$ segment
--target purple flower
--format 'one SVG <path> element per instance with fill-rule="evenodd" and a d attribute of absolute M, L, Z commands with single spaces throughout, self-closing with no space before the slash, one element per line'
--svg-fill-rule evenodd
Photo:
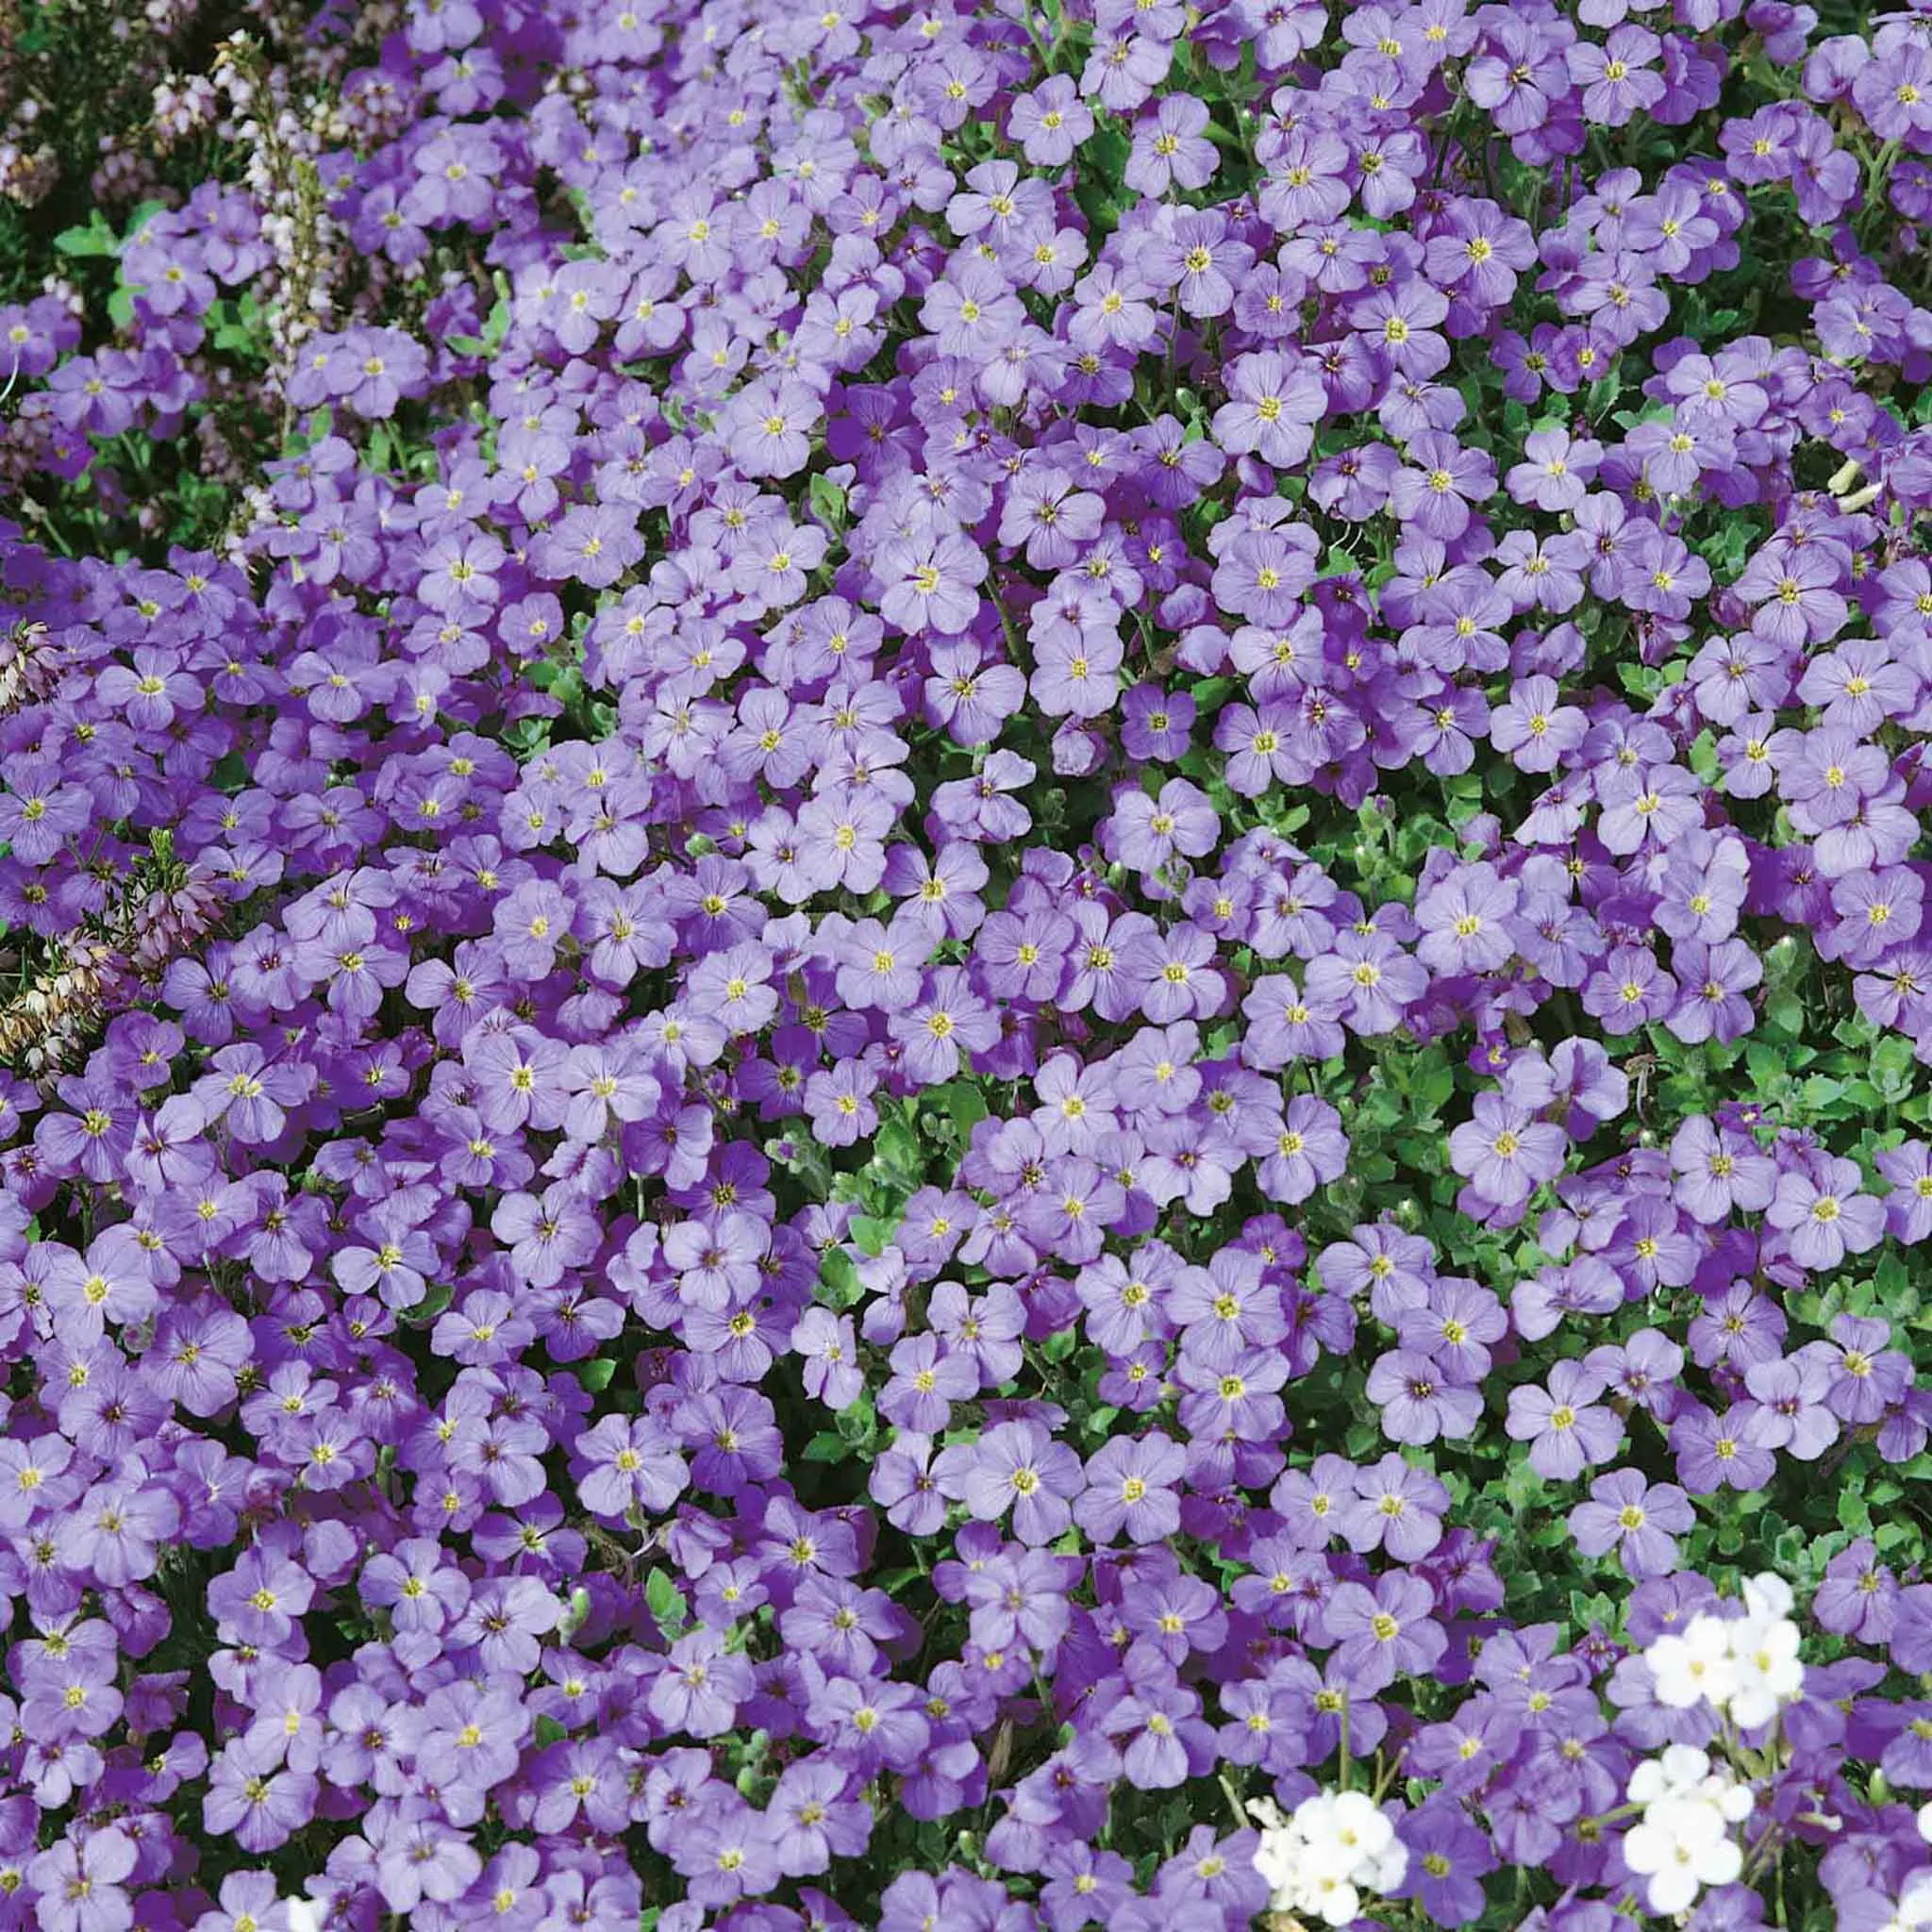
<path fill-rule="evenodd" d="M 1050 1657 L 1070 1626 L 1070 1613 L 1065 1594 L 1072 1571 L 1069 1559 L 1029 1550 L 1020 1555 L 1002 1555 L 969 1574 L 962 1588 L 970 1608 L 973 1641 L 990 1651 L 1007 1649 L 1017 1643 Z"/>
<path fill-rule="evenodd" d="M 1716 1224 L 1724 1222 L 1735 1208 L 1760 1211 L 1770 1205 L 1778 1180 L 1774 1162 L 1758 1152 L 1756 1142 L 1746 1134 L 1712 1122 L 1707 1115 L 1691 1115 L 1678 1127 L 1671 1141 L 1670 1158 L 1675 1176 L 1673 1191 L 1676 1203 L 1702 1224 Z"/>
<path fill-rule="evenodd" d="M 751 1695 L 754 1681 L 749 1659 L 725 1649 L 722 1634 L 699 1629 L 674 1643 L 663 1667 L 652 1683 L 648 1701 L 653 1716 L 669 1728 L 700 1739 L 719 1736 L 731 1728 L 739 1707 Z"/>
<path fill-rule="evenodd" d="M 1154 1682 L 1117 1699 L 1102 1718 L 1102 1729 L 1118 1743 L 1124 1774 L 1134 1788 L 1153 1790 L 1173 1789 L 1186 1782 L 1198 1764 L 1203 1768 L 1213 1760 L 1212 1734 L 1199 1718 L 1200 1698 L 1178 1684 Z"/>
<path fill-rule="evenodd" d="M 1314 427 L 1324 412 L 1326 394 L 1313 367 L 1291 354 L 1271 351 L 1240 357 L 1230 367 L 1226 380 L 1230 400 L 1216 411 L 1212 425 L 1215 441 L 1231 454 L 1255 454 L 1278 468 L 1289 469 L 1302 462 L 1312 446 Z"/>
<path fill-rule="evenodd" d="M 1416 1575 L 1400 1572 L 1378 1578 L 1373 1590 L 1356 1582 L 1339 1584 L 1324 1611 L 1324 1624 L 1339 1645 L 1335 1660 L 1360 1691 L 1371 1694 L 1393 1682 L 1397 1675 L 1427 1672 L 1447 1649 L 1447 1637 L 1434 1619 L 1434 1599 L 1427 1584 Z"/>
<path fill-rule="evenodd" d="M 1619 127 L 1663 98 L 1665 80 L 1647 64 L 1657 58 L 1662 44 L 1656 35 L 1640 26 L 1628 25 L 1615 27 L 1602 45 L 1580 40 L 1566 49 L 1565 57 L 1571 76 L 1583 90 L 1581 107 L 1590 122 Z"/>
<path fill-rule="evenodd" d="M 1483 452 L 1462 448 L 1448 433 L 1431 430 L 1411 441 L 1408 451 L 1410 465 L 1395 473 L 1390 502 L 1396 515 L 1424 534 L 1449 541 L 1462 535 L 1471 520 L 1470 503 L 1481 503 L 1495 492 L 1494 466 Z"/>
<path fill-rule="evenodd" d="M 1073 78 L 1056 74 L 1032 92 L 1016 97 L 1008 111 L 1008 132 L 1022 143 L 1026 161 L 1037 167 L 1058 167 L 1072 158 L 1076 148 L 1094 131 L 1093 115 L 1079 97 Z"/>
<path fill-rule="evenodd" d="M 1510 1391 L 1506 1429 L 1512 1440 L 1529 1442 L 1529 1464 L 1541 1474 L 1552 1480 L 1574 1480 L 1588 1466 L 1609 1458 L 1624 1436 L 1622 1424 L 1612 1411 L 1595 1402 L 1604 1386 L 1600 1377 L 1585 1365 L 1566 1359 L 1556 1364 L 1550 1372 L 1547 1388 L 1519 1387 Z"/>
<path fill-rule="evenodd" d="M 1394 1441 L 1421 1447 L 1441 1437 L 1454 1440 L 1471 1435 L 1483 1409 L 1482 1396 L 1477 1390 L 1454 1384 L 1429 1356 L 1400 1348 L 1381 1355 L 1370 1367 L 1366 1393 L 1381 1408 L 1383 1431 Z"/>
<path fill-rule="evenodd" d="M 1671 1427 L 1670 1440 L 1680 1481 L 1690 1493 L 1709 1494 L 1724 1487 L 1746 1491 L 1761 1488 L 1770 1480 L 1775 1466 L 1774 1452 L 1763 1441 L 1757 1405 L 1737 1406 L 1721 1417 L 1691 1404 L 1680 1411 Z"/>
<path fill-rule="evenodd" d="M 1671 1574 L 1677 1567 L 1678 1554 L 1674 1539 L 1693 1527 L 1695 1514 L 1684 1491 L 1672 1484 L 1651 1484 L 1636 1470 L 1617 1470 L 1592 1481 L 1589 1500 L 1574 1507 L 1567 1522 L 1581 1555 L 1599 1557 L 1614 1551 L 1626 1574 L 1635 1581 Z"/>
<path fill-rule="evenodd" d="M 1217 210 L 1181 212 L 1165 225 L 1166 232 L 1155 227 L 1141 254 L 1140 267 L 1158 287 L 1174 290 L 1180 308 L 1191 317 L 1206 319 L 1224 314 L 1233 305 L 1235 280 L 1254 260 L 1254 251 L 1228 232 L 1227 218 Z"/>
<path fill-rule="evenodd" d="M 872 1834 L 873 1813 L 861 1795 L 852 1789 L 851 1774 L 839 1766 L 809 1760 L 786 1767 L 766 1808 L 766 1817 L 776 1824 L 778 1833 L 771 1849 L 781 1870 L 790 1876 L 810 1875 L 829 1870 L 832 1857 L 862 1856 Z"/>
<path fill-rule="evenodd" d="M 1109 1441 L 1086 1463 L 1086 1489 L 1074 1503 L 1074 1519 L 1095 1542 L 1106 1543 L 1124 1533 L 1133 1544 L 1158 1543 L 1176 1534 L 1180 1524 L 1180 1504 L 1174 1489 L 1184 1472 L 1186 1457 L 1180 1447 L 1158 1432 L 1136 1439 L 1120 1438 Z"/>
<path fill-rule="evenodd" d="M 1876 1558 L 1875 1545 L 1869 1537 L 1854 1541 L 1831 1559 L 1812 1600 L 1811 1612 L 1823 1628 L 1865 1643 L 1885 1644 L 1891 1638 L 1902 1596 L 1890 1569 Z"/>
<path fill-rule="evenodd" d="M 653 1419 L 609 1415 L 576 1439 L 575 1451 L 583 1470 L 578 1480 L 578 1494 L 586 1507 L 604 1519 L 623 1522 L 634 1507 L 655 1515 L 669 1509 L 687 1484 L 687 1471 L 675 1441 Z"/>
<path fill-rule="evenodd" d="M 1885 1347 L 1890 1331 L 1885 1321 L 1841 1314 L 1832 1321 L 1829 1344 L 1821 1344 L 1818 1358 L 1826 1372 L 1823 1398 L 1836 1416 L 1855 1425 L 1874 1422 L 1913 1385 L 1911 1359 L 1903 1352 Z"/>
<path fill-rule="evenodd" d="M 1427 1555 L 1441 1541 L 1443 1517 L 1451 1499 L 1443 1483 L 1397 1454 L 1389 1454 L 1370 1469 L 1357 1473 L 1355 1496 L 1342 1504 L 1340 1526 L 1351 1548 L 1362 1555 L 1381 1547 L 1397 1562 L 1411 1563 Z"/>
<path fill-rule="evenodd" d="M 1512 498 L 1551 513 L 1572 508 L 1582 501 L 1603 456 L 1603 445 L 1591 440 L 1574 441 L 1565 430 L 1532 431 L 1523 441 L 1524 460 L 1510 469 L 1504 481 Z"/>
<path fill-rule="evenodd" d="M 1836 1267 L 1847 1252 L 1861 1254 L 1876 1244 L 1884 1234 L 1885 1211 L 1882 1202 L 1859 1191 L 1862 1178 L 1855 1162 L 1828 1156 L 1816 1162 L 1814 1172 L 1789 1170 L 1780 1174 L 1772 1199 L 1764 1210 L 1768 1224 L 1784 1231 L 1791 1256 L 1807 1270 L 1822 1271 Z"/>
<path fill-rule="evenodd" d="M 878 1398 L 880 1411 L 897 1427 L 924 1436 L 942 1435 L 951 1419 L 952 1405 L 971 1399 L 979 1392 L 981 1378 L 977 1365 L 968 1355 L 949 1350 L 938 1336 L 918 1335 L 895 1342 L 890 1358 L 893 1374 Z"/>
<path fill-rule="evenodd" d="M 884 1765 L 904 1771 L 924 1751 L 931 1738 L 931 1725 L 914 1688 L 888 1681 L 828 1677 L 814 1666 L 806 1678 L 809 1696 L 808 1715 L 811 1724 L 860 1778 L 869 1778 Z"/>
<path fill-rule="evenodd" d="M 1552 772 L 1582 743 L 1587 726 L 1582 711 L 1559 703 L 1559 688 L 1550 676 L 1533 675 L 1515 684 L 1507 701 L 1491 713 L 1489 738 L 1495 749 L 1507 755 L 1519 769 L 1528 772 Z"/>
<path fill-rule="evenodd" d="M 1209 116 L 1206 105 L 1189 94 L 1172 94 L 1161 97 L 1137 123 L 1129 157 L 1122 176 L 1125 185 L 1142 194 L 1158 196 L 1167 192 L 1171 185 L 1191 191 L 1205 187 L 1216 170 L 1217 157 L 1213 144 L 1206 136 Z"/>
<path fill-rule="evenodd" d="M 859 1365 L 857 1339 L 851 1320 L 821 1307 L 809 1307 L 801 1314 L 791 1337 L 791 1348 L 805 1359 L 804 1382 L 808 1393 L 836 1411 L 849 1407 L 865 1387 Z"/>
<path fill-rule="evenodd" d="M 988 567 L 985 558 L 968 540 L 952 534 L 931 538 L 895 541 L 879 557 L 878 570 L 887 586 L 879 607 L 886 618 L 903 630 L 916 632 L 929 630 L 947 635 L 967 631 L 978 609 L 977 585 L 985 579 Z"/>
<path fill-rule="evenodd" d="M 1344 1024 L 1358 1034 L 1373 1035 L 1393 1031 L 1401 1023 L 1404 1006 L 1422 995 L 1428 983 L 1426 970 L 1382 930 L 1368 933 L 1343 932 L 1336 934 L 1332 948 L 1310 960 L 1304 984 L 1311 1001 L 1332 1002 Z"/>
<path fill-rule="evenodd" d="M 1474 1119 L 1452 1131 L 1449 1140 L 1450 1156 L 1457 1172 L 1465 1175 L 1480 1197 L 1501 1208 L 1527 1199 L 1536 1187 L 1560 1171 L 1568 1145 L 1560 1129 L 1493 1093 L 1479 1094 L 1474 1104 Z"/>
<path fill-rule="evenodd" d="M 214 1760 L 203 1807 L 203 1823 L 209 1831 L 232 1835 L 246 1853 L 258 1854 L 284 1844 L 312 1816 L 317 1782 L 312 1774 L 276 1766 L 275 1761 L 242 1739 L 228 1742 Z"/>
<path fill-rule="evenodd" d="M 1487 1903 L 1481 1880 L 1497 1866 L 1488 1837 L 1452 1802 L 1438 1796 L 1402 1818 L 1398 1833 L 1409 1855 L 1402 1890 L 1405 1895 L 1418 1898 L 1431 1922 L 1443 1927 L 1469 1924 L 1480 1918 Z"/>
<path fill-rule="evenodd" d="M 1516 888 L 1499 877 L 1491 865 L 1480 864 L 1458 868 L 1419 895 L 1415 915 L 1422 931 L 1416 956 L 1433 970 L 1447 974 L 1489 971 L 1505 963 L 1516 950 L 1507 926 L 1519 900 Z"/>
<path fill-rule="evenodd" d="M 1011 1511 L 1014 1533 L 1035 1547 L 1051 1541 L 1068 1527 L 1074 1516 L 1068 1500 L 1080 1492 L 1081 1474 L 1078 1457 L 1037 1423 L 1002 1423 L 986 1431 L 975 1443 L 944 1450 L 935 1461 L 934 1476 L 942 1492 L 964 1502 L 974 1520 L 991 1523 Z"/>
<path fill-rule="evenodd" d="M 1651 952 L 1633 944 L 1616 947 L 1585 984 L 1581 1000 L 1587 1013 L 1601 1021 L 1607 1032 L 1621 1037 L 1673 1011 L 1677 1004 L 1678 985 L 1674 976 L 1661 968 Z"/>
<path fill-rule="evenodd" d="M 1754 1427 L 1758 1439 L 1773 1449 L 1786 1450 L 1800 1460 L 1814 1460 L 1839 1438 L 1839 1422 L 1825 1404 L 1835 1382 L 1829 1348 L 1824 1344 L 1811 1344 L 1790 1358 L 1755 1361 L 1745 1371 L 1745 1388 L 1760 1409 Z"/>
<path fill-rule="evenodd" d="M 1318 1187 L 1340 1178 L 1346 1166 L 1348 1144 L 1342 1132 L 1340 1114 L 1327 1103 L 1310 1096 L 1299 1096 L 1290 1102 L 1280 1132 L 1275 1136 L 1274 1147 L 1256 1171 L 1257 1182 L 1270 1198 L 1291 1206 L 1309 1197 Z"/>
<path fill-rule="evenodd" d="M 120 1932 L 133 1924 L 133 1906 L 121 1882 L 133 1876 L 137 1863 L 136 1842 L 125 1833 L 111 1826 L 92 1831 L 80 1840 L 66 1836 L 30 1860 L 25 1874 L 37 1896 L 39 1922 L 54 1932 Z"/>

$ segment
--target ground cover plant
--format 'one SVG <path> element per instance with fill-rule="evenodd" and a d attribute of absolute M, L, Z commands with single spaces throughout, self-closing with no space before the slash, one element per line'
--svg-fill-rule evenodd
<path fill-rule="evenodd" d="M 1003 0 L 911 8 L 818 0 L 413 0 L 401 8 L 14 7 L 0 91 L 0 1929 L 600 1931 L 1197 1932 L 1320 1925 L 1879 1929 L 1932 1924 L 1932 1337 L 1920 1249 L 1932 1233 L 1932 16 L 1722 0 L 1322 6 L 1311 0 Z M 116 36 L 90 88 L 59 50 Z"/>

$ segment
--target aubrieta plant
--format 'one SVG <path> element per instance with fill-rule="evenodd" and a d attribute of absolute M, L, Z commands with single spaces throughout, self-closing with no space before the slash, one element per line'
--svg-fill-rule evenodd
<path fill-rule="evenodd" d="M 1884 15 L 1762 0 L 416 0 L 261 13 L 185 79 L 206 175 L 58 235 L 62 274 L 0 300 L 0 1931 L 1062 1932 L 1932 1926 L 1932 1317 L 1923 1293 L 1932 1184 L 1932 4 Z"/>

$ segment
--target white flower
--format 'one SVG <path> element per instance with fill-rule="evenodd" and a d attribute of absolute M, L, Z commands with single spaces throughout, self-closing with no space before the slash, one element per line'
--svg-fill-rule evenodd
<path fill-rule="evenodd" d="M 1363 1893 L 1386 1893 L 1399 1887 L 1406 1873 L 1407 1854 L 1390 1820 L 1366 1794 L 1319 1792 L 1305 1800 L 1286 1821 L 1273 1806 L 1249 1807 L 1262 1827 L 1253 1863 L 1270 1887 L 1274 1910 L 1320 1918 L 1331 1925 L 1345 1925 L 1361 1914 Z"/>
<path fill-rule="evenodd" d="M 1713 1803 L 1724 1819 L 1730 1824 L 1740 1824 L 1750 1817 L 1755 1807 L 1755 1800 L 1749 1789 L 1741 1785 L 1722 1780 L 1708 1780 L 1703 1793 L 1707 1802 Z"/>
<path fill-rule="evenodd" d="M 1730 1653 L 1735 1679 L 1726 1707 L 1731 1719 L 1746 1731 L 1770 1722 L 1783 1704 L 1800 1695 L 1805 1669 L 1799 1657 L 1800 1633 L 1796 1624 L 1780 1615 L 1759 1619 L 1754 1616 L 1734 1625 Z"/>
<path fill-rule="evenodd" d="M 1693 1873 L 1681 1864 L 1674 1838 L 1661 1826 L 1641 1822 L 1626 1834 L 1622 1850 L 1629 1869 L 1644 1881 L 1645 1897 L 1654 1912 L 1669 1915 L 1687 1910 L 1694 1902 L 1700 1886 Z"/>
<path fill-rule="evenodd" d="M 1932 1842 L 1932 1802 L 1928 1802 L 1917 1813 L 1917 1826 L 1922 1837 Z"/>
<path fill-rule="evenodd" d="M 1744 1582 L 1742 1591 L 1747 1615 L 1753 1619 L 1766 1621 L 1790 1617 L 1794 1606 L 1794 1595 L 1789 1582 L 1774 1574 L 1765 1573 Z"/>
<path fill-rule="evenodd" d="M 1710 1760 L 1705 1752 L 1688 1744 L 1671 1744 L 1657 1758 L 1643 1760 L 1634 1769 L 1627 1788 L 1630 1802 L 1647 1806 L 1662 1799 L 1686 1795 L 1697 1790 L 1711 1774 Z"/>
<path fill-rule="evenodd" d="M 1703 1886 L 1727 1884 L 1741 1872 L 1741 1851 L 1731 1836 L 1731 1827 L 1748 1819 L 1755 1804 L 1751 1791 L 1699 1748 L 1674 1744 L 1634 1770 L 1627 1786 L 1631 1802 L 1642 1807 L 1642 1818 L 1625 1838 L 1624 1852 L 1631 1871 L 1646 1881 L 1644 1890 L 1653 1912 L 1666 1916 L 1689 1909 Z"/>
<path fill-rule="evenodd" d="M 1665 1797 L 1647 1806 L 1642 1821 L 1626 1835 L 1622 1850 L 1631 1871 L 1645 1879 L 1646 1899 L 1653 1912 L 1667 1916 L 1689 1909 L 1704 1887 L 1732 1883 L 1742 1870 L 1742 1856 L 1723 1812 L 1705 1796 Z"/>
<path fill-rule="evenodd" d="M 1299 1895 L 1286 1909 L 1315 1912 L 1329 1925 L 1341 1926 L 1349 1924 L 1360 1915 L 1360 1897 L 1356 1888 L 1344 1879 L 1331 1875 L 1324 1875 L 1315 1881 L 1311 1890 Z"/>
<path fill-rule="evenodd" d="M 1736 1676 L 1725 1622 L 1702 1612 L 1694 1617 L 1682 1634 L 1659 1637 L 1645 1652 L 1659 1702 L 1673 1708 L 1690 1708 L 1705 1698 L 1721 1705 L 1729 1697 Z"/>
<path fill-rule="evenodd" d="M 1370 1797 L 1361 1792 L 1344 1792 L 1334 1796 L 1329 1825 L 1339 1842 L 1346 1847 L 1354 1863 L 1375 1862 L 1395 1840 L 1394 1825 Z"/>
<path fill-rule="evenodd" d="M 1262 1829 L 1253 1861 L 1256 1869 L 1276 1896 L 1284 1895 L 1296 1882 L 1299 1847 L 1291 1830 L 1284 1826 L 1269 1825 Z"/>
<path fill-rule="evenodd" d="M 1764 1574 L 1744 1584 L 1742 1615 L 1726 1619 L 1701 1612 L 1680 1633 L 1658 1638 L 1645 1653 L 1659 1702 L 1673 1708 L 1690 1708 L 1706 1699 L 1744 1730 L 1757 1728 L 1774 1720 L 1781 1707 L 1801 1694 L 1803 1680 L 1799 1627 L 1786 1614 L 1791 1604 L 1790 1589 L 1778 1577 Z"/>

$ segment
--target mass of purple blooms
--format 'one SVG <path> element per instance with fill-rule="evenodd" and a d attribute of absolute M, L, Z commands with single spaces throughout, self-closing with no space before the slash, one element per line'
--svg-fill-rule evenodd
<path fill-rule="evenodd" d="M 1920 1247 L 1932 1227 L 1932 3 L 1893 14 L 1759 0 L 417 0 L 322 12 L 288 69 L 232 68 L 226 138 L 252 153 L 110 238 L 111 304 L 52 291 L 0 308 L 0 1932 L 629 1931 L 1228 1932 L 1321 1923 L 1598 1932 L 1656 1918 L 1710 1932 L 1932 1925 L 1932 1380 Z M 167 450 L 239 466 L 232 518 L 203 548 L 169 541 L 142 470 Z M 57 541 L 59 502 L 122 520 L 98 556 Z"/>

